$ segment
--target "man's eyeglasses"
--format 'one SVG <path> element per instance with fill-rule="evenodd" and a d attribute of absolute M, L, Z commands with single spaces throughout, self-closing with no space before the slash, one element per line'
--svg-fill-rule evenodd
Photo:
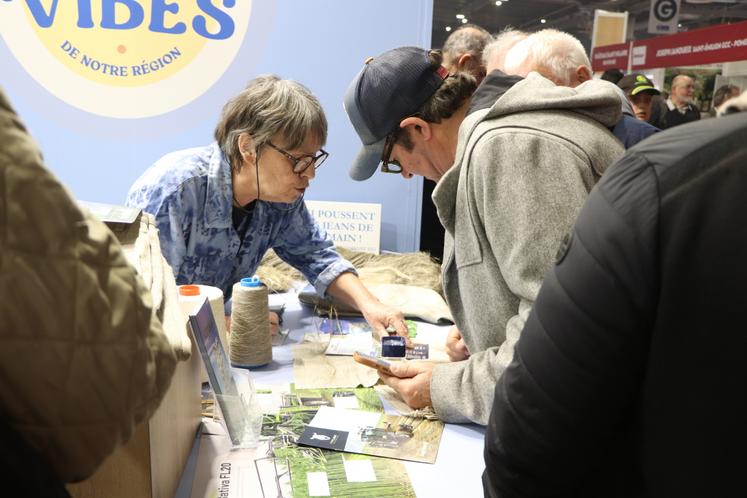
<path fill-rule="evenodd" d="M 395 131 L 386 136 L 384 147 L 381 159 L 381 172 L 386 173 L 393 173 L 398 174 L 402 172 L 402 165 L 396 160 L 390 159 L 393 147 L 397 140 L 397 129 Z"/>
<path fill-rule="evenodd" d="M 318 169 L 328 157 L 329 153 L 320 148 L 319 154 L 315 156 L 307 155 L 296 157 L 268 141 L 267 145 L 280 153 L 290 160 L 293 165 L 292 167 L 294 173 L 299 174 L 303 173 L 306 169 L 313 165 L 314 169 Z"/>

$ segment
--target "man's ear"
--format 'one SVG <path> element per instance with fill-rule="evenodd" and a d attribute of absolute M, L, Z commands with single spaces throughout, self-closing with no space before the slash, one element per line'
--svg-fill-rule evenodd
<path fill-rule="evenodd" d="M 458 58 L 456 66 L 458 70 L 467 71 L 470 67 L 474 60 L 474 58 L 470 53 L 465 53 Z"/>
<path fill-rule="evenodd" d="M 421 136 L 424 141 L 430 140 L 432 133 L 431 123 L 428 122 L 419 117 L 415 116 L 411 116 L 404 119 L 400 122 L 400 128 L 406 128 L 411 127 L 410 129 L 414 133 Z"/>
<path fill-rule="evenodd" d="M 581 65 L 576 68 L 576 74 L 579 84 L 592 79 L 591 71 L 586 65 Z"/>
<path fill-rule="evenodd" d="M 255 160 L 256 154 L 256 144 L 252 136 L 248 133 L 241 133 L 238 138 L 238 144 L 240 152 L 245 161 L 251 163 Z"/>

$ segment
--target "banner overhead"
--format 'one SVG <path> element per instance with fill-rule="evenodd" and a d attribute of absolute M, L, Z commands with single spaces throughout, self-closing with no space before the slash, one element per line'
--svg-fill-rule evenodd
<path fill-rule="evenodd" d="M 615 68 L 626 69 L 630 60 L 630 70 L 637 71 L 642 69 L 700 65 L 747 60 L 747 21 L 738 23 L 718 25 L 666 36 L 655 37 L 623 44 L 615 44 L 597 47 L 592 50 L 592 70 L 599 71 Z"/>
<path fill-rule="evenodd" d="M 684 32 L 669 36 L 662 36 L 634 42 L 632 69 L 636 70 L 647 68 L 686 66 L 734 61 L 747 60 L 747 22 L 721 25 Z"/>

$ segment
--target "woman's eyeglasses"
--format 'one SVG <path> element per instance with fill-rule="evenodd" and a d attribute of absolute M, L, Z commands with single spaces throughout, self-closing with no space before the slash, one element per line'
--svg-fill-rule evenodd
<path fill-rule="evenodd" d="M 313 165 L 314 169 L 318 169 L 328 157 L 330 154 L 322 149 L 321 148 L 316 156 L 306 155 L 300 157 L 296 157 L 268 141 L 266 144 L 283 155 L 292 162 L 293 173 L 299 174 L 303 173 L 306 169 Z"/>

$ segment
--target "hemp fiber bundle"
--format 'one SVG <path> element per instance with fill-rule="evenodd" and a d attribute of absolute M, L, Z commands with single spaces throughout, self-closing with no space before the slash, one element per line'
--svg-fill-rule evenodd
<path fill-rule="evenodd" d="M 359 277 L 364 284 L 400 284 L 428 288 L 433 290 L 443 296 L 440 280 L 440 265 L 425 252 L 393 254 L 374 254 L 337 247 L 338 252 L 355 266 L 359 273 Z M 303 275 L 280 259 L 273 250 L 268 250 L 255 274 L 274 292 L 283 292 L 291 289 L 294 281 L 304 280 Z"/>

